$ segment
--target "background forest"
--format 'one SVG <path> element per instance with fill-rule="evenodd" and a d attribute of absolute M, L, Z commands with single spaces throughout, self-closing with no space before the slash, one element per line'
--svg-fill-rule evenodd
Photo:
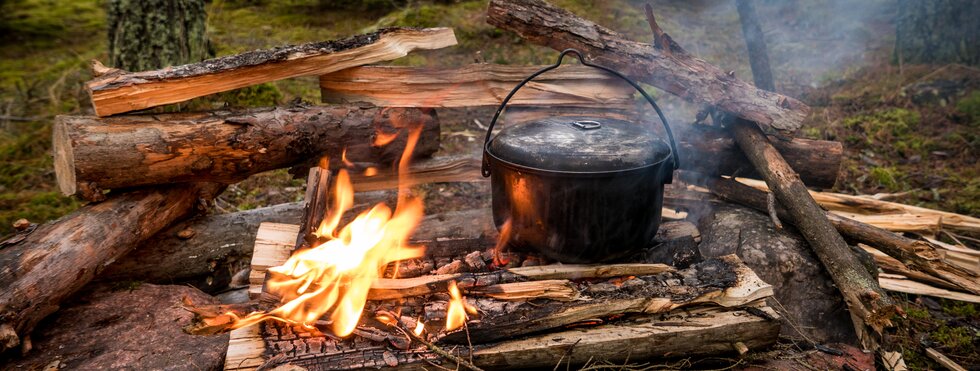
<path fill-rule="evenodd" d="M 834 191 L 853 194 L 879 194 L 890 200 L 980 217 L 980 87 L 979 7 L 967 1 L 922 2 L 891 0 L 764 0 L 755 2 L 767 43 L 777 92 L 799 98 L 813 108 L 801 135 L 843 141 L 847 158 Z M 56 186 L 51 154 L 51 124 L 55 115 L 92 112 L 83 83 L 92 78 L 88 62 L 93 59 L 132 70 L 158 68 L 126 55 L 133 38 L 151 38 L 153 34 L 114 32 L 113 22 L 126 15 L 128 0 L 5 0 L 0 3 L 1 56 L 0 61 L 0 236 L 11 233 L 13 221 L 23 218 L 38 223 L 57 218 L 82 205 L 78 200 L 61 195 Z M 206 2 L 184 1 L 203 5 L 204 24 L 186 20 L 184 26 L 204 32 L 194 48 L 174 52 L 191 61 L 281 45 L 339 38 L 388 26 L 453 27 L 460 45 L 442 50 L 414 53 L 393 63 L 403 65 L 453 66 L 480 61 L 508 64 L 543 64 L 552 62 L 555 53 L 485 24 L 486 1 L 448 0 L 215 0 Z M 689 51 L 749 82 L 752 75 L 735 5 L 733 0 L 650 0 L 664 29 Z M 301 101 L 316 102 L 320 95 L 315 76 L 275 82 L 201 98 L 166 110 L 194 110 L 221 107 L 260 107 Z M 303 183 L 282 170 L 262 174 L 229 188 L 216 202 L 216 213 L 242 210 L 301 199 Z M 909 302 L 907 311 L 914 326 L 909 328 L 910 349 L 924 337 L 960 359 L 977 360 L 977 334 L 967 326 L 950 326 L 920 302 Z M 639 40 L 651 39 L 642 10 L 643 0 L 551 0 L 562 7 Z M 666 94 L 658 94 L 672 122 L 692 122 L 697 108 Z M 977 324 L 975 306 L 942 302 L 936 313 Z M 468 117 L 449 116 L 443 125 L 476 132 Z M 927 31 L 935 24 L 957 25 L 949 34 Z M 910 352 L 905 357 L 911 364 L 926 365 L 929 361 Z M 154 0 L 143 6 L 160 6 Z"/>

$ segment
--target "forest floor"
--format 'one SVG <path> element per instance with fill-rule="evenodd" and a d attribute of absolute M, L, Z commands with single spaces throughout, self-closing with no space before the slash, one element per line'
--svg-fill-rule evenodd
<path fill-rule="evenodd" d="M 843 141 L 846 149 L 845 163 L 835 191 L 854 194 L 882 194 L 894 201 L 980 216 L 980 89 L 980 68 L 957 65 L 897 65 L 890 51 L 894 40 L 893 1 L 878 0 L 862 2 L 819 0 L 805 3 L 764 1 L 759 3 L 779 92 L 800 98 L 815 109 L 800 135 Z M 105 1 L 7 0 L 0 2 L 0 31 L 3 35 L 0 68 L 0 237 L 12 231 L 11 223 L 22 217 L 36 223 L 54 219 L 80 206 L 80 201 L 60 195 L 56 187 L 50 150 L 51 120 L 59 114 L 92 112 L 82 84 L 92 77 L 87 68 L 89 59 L 106 60 Z M 366 5 L 325 6 L 315 0 L 259 1 L 212 0 L 208 6 L 208 34 L 218 56 L 286 44 L 332 39 L 387 26 L 453 26 L 460 42 L 455 48 L 411 54 L 394 64 L 448 66 L 480 61 L 511 64 L 550 64 L 556 53 L 530 44 L 485 23 L 486 1 L 411 1 L 409 6 L 392 6 L 395 0 L 342 1 L 337 3 Z M 731 1 L 685 1 L 651 0 L 663 28 L 686 49 L 746 80 L 751 76 L 737 15 Z M 906 298 L 908 318 L 900 333 L 907 361 L 918 367 L 937 367 L 922 355 L 923 345 L 935 347 L 962 364 L 980 365 L 977 338 L 980 318 L 975 305 L 923 298 Z M 301 100 L 315 103 L 320 98 L 316 78 L 296 78 L 223 93 L 185 105 L 184 109 L 267 106 Z M 302 196 L 303 180 L 292 179 L 285 171 L 272 171 L 232 186 L 216 201 L 217 212 L 228 212 L 299 200 Z M 562 0 L 553 2 L 638 40 L 650 39 L 640 0 L 599 1 Z M 488 120 L 478 111 L 443 116 L 444 145 L 473 140 L 473 119 Z M 698 107 L 653 90 L 673 123 L 691 123 Z M 435 199 L 466 191 L 436 184 L 426 191 Z"/>

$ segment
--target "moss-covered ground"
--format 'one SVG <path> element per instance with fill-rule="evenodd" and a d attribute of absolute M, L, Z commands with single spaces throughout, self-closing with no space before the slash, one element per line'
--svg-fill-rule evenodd
<path fill-rule="evenodd" d="M 886 193 L 896 201 L 980 216 L 980 166 L 977 161 L 980 141 L 980 68 L 956 65 L 901 65 L 892 60 L 890 46 L 894 39 L 892 0 L 783 2 L 770 0 L 757 2 L 764 23 L 778 90 L 811 104 L 813 111 L 800 135 L 844 142 L 847 156 L 835 191 L 865 194 Z M 82 204 L 57 192 L 50 154 L 50 124 L 55 115 L 92 112 L 82 83 L 91 78 L 86 66 L 90 59 L 106 60 L 105 0 L 5 0 L 0 3 L 0 143 L 0 236 L 11 232 L 11 223 L 19 217 L 42 223 L 68 213 Z M 254 49 L 341 37 L 387 26 L 449 26 L 455 29 L 460 44 L 454 48 L 416 53 L 392 63 L 405 65 L 455 66 L 476 61 L 512 64 L 551 64 L 555 51 L 525 43 L 515 35 L 485 24 L 486 0 L 339 0 L 213 0 L 208 3 L 208 34 L 218 56 Z M 718 0 L 678 1 L 652 0 L 662 27 L 691 52 L 746 80 L 752 78 L 733 2 Z M 977 334 L 980 323 L 975 305 L 921 298 L 906 298 L 908 317 L 896 335 L 914 369 L 938 367 L 922 353 L 923 346 L 935 347 L 964 365 L 979 365 Z M 300 100 L 316 102 L 320 96 L 315 77 L 269 83 L 200 99 L 166 110 L 264 106 Z M 301 195 L 303 181 L 292 179 L 284 170 L 262 174 L 229 188 L 216 203 L 217 210 L 226 212 L 297 200 Z M 638 0 L 554 0 L 559 5 L 639 40 L 651 39 Z M 698 107 L 659 93 L 669 117 L 678 125 L 691 121 Z"/>

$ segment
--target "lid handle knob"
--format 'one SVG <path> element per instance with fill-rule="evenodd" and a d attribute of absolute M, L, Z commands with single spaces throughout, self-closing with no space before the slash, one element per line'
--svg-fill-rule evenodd
<path fill-rule="evenodd" d="M 585 130 L 593 130 L 601 128 L 601 123 L 596 121 L 586 120 L 581 121 L 575 121 L 570 124 L 578 129 Z"/>
<path fill-rule="evenodd" d="M 658 115 L 664 127 L 666 133 L 670 141 L 671 157 L 672 163 L 675 170 L 679 167 L 677 147 L 671 130 L 663 113 L 651 96 L 636 83 L 621 73 L 610 68 L 594 64 L 586 61 L 582 53 L 575 49 L 566 49 L 560 53 L 555 64 L 546 67 L 532 74 L 519 83 L 503 100 L 493 116 L 488 128 L 484 143 L 482 167 L 482 174 L 485 178 L 490 176 L 490 168 L 489 157 L 487 153 L 492 131 L 500 115 L 505 108 L 510 99 L 525 85 L 536 77 L 544 73 L 560 66 L 564 58 L 568 54 L 574 54 L 582 65 L 600 69 L 616 76 L 628 83 L 637 90 L 654 109 Z M 590 124 L 583 124 L 579 127 L 579 123 L 591 122 L 589 121 L 581 121 L 572 124 L 583 130 L 590 130 L 599 128 L 602 125 L 597 122 L 591 121 L 596 126 L 594 127 Z"/>

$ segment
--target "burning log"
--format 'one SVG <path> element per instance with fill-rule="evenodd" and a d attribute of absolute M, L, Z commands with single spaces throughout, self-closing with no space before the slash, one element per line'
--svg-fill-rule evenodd
<path fill-rule="evenodd" d="M 607 265 L 555 265 L 523 267 L 480 273 L 429 275 L 404 279 L 380 279 L 372 284 L 368 296 L 369 300 L 387 300 L 445 292 L 450 282 L 458 284 L 460 288 L 473 289 L 478 293 L 492 294 L 496 290 L 492 287 L 510 283 L 520 283 L 526 280 L 537 281 L 564 281 L 578 279 L 609 278 L 624 276 L 637 276 L 652 275 L 672 271 L 671 267 L 661 264 L 609 264 Z M 516 289 L 518 285 L 506 287 L 498 287 L 498 289 Z M 534 290 L 533 286 L 525 286 L 525 290 Z M 488 295 L 500 299 L 504 297 Z M 538 287 L 544 289 L 546 284 Z"/>
<path fill-rule="evenodd" d="M 351 161 L 384 163 L 396 159 L 405 147 L 405 135 L 383 145 L 374 143 L 378 138 L 405 125 L 421 123 L 424 130 L 414 153 L 418 156 L 425 156 L 437 151 L 439 144 L 439 125 L 434 113 L 416 109 L 390 109 L 353 106 L 317 106 L 307 107 L 254 109 L 244 111 L 226 112 L 144 115 L 101 118 L 89 116 L 59 116 L 56 120 L 53 137 L 56 172 L 60 189 L 67 195 L 77 194 L 87 199 L 100 199 L 102 190 L 145 185 L 181 182 L 203 182 L 234 183 L 259 172 L 297 165 L 326 154 L 339 163 L 346 147 L 346 158 Z"/>
<path fill-rule="evenodd" d="M 26 231 L 0 244 L 0 288 L 0 328 L 3 337 L 0 341 L 3 350 L 17 346 L 21 337 L 26 336 L 40 320 L 57 310 L 60 303 L 91 281 L 106 264 L 121 257 L 157 232 L 193 211 L 201 199 L 210 200 L 223 188 L 206 182 L 164 188 L 139 190 L 112 195 L 104 202 L 86 206 L 60 219 L 45 224 L 31 231 Z"/>
<path fill-rule="evenodd" d="M 197 63 L 151 71 L 131 73 L 118 70 L 97 70 L 98 77 L 86 84 L 97 116 L 106 116 L 168 104 L 181 102 L 206 95 L 273 81 L 300 76 L 320 75 L 352 67 L 400 58 L 417 49 L 436 49 L 456 45 L 456 40 L 452 29 L 443 28 L 417 29 L 394 28 L 334 41 L 319 42 L 251 52 L 213 59 Z"/>
<path fill-rule="evenodd" d="M 488 64 L 475 64 L 454 69 L 384 66 L 370 66 L 348 69 L 321 76 L 320 81 L 323 101 L 328 103 L 369 102 L 379 106 L 392 107 L 456 107 L 497 106 L 512 88 L 529 75 L 539 70 L 544 66 L 519 66 Z M 632 105 L 633 88 L 613 76 L 585 66 L 569 66 L 543 75 L 510 101 L 510 105 L 561 106 L 568 105 L 607 109 L 617 107 L 626 108 Z"/>
<path fill-rule="evenodd" d="M 914 240 L 886 230 L 828 212 L 823 212 L 836 229 L 848 239 L 875 247 L 888 255 L 913 268 L 933 275 L 969 292 L 980 294 L 980 286 L 977 282 L 978 277 L 976 273 L 947 263 L 942 260 L 942 253 L 933 245 L 928 242 Z M 733 181 L 717 180 L 708 180 L 708 187 L 712 192 L 722 198 L 766 212 L 765 192 Z M 782 219 L 795 222 L 786 209 L 779 207 L 777 212 Z"/>
<path fill-rule="evenodd" d="M 729 75 L 722 70 L 686 52 L 670 40 L 659 47 L 627 40 L 625 36 L 581 18 L 565 10 L 540 0 L 492 0 L 488 8 L 488 23 L 516 33 L 530 42 L 560 50 L 572 47 L 582 51 L 595 63 L 622 71 L 627 75 L 694 102 L 710 105 L 745 119 L 757 122 L 762 126 L 785 132 L 793 132 L 799 129 L 810 108 L 795 99 L 762 90 Z"/>
<path fill-rule="evenodd" d="M 824 265 L 842 294 L 847 305 L 858 336 L 865 348 L 876 349 L 877 340 L 866 330 L 871 329 L 876 335 L 880 335 L 884 327 L 892 326 L 891 317 L 897 312 L 897 306 L 879 285 L 876 279 L 861 264 L 829 220 L 825 211 L 819 207 L 795 172 L 772 145 L 760 129 L 750 122 L 737 120 L 735 127 L 736 141 L 755 167 L 763 176 L 770 188 L 788 212 L 788 220 L 796 226 Z"/>
<path fill-rule="evenodd" d="M 740 306 L 773 295 L 772 288 L 760 279 L 734 255 L 714 259 L 710 259 L 683 270 L 631 278 L 615 283 L 582 284 L 580 291 L 589 299 L 570 302 L 519 303 L 504 308 L 489 299 L 476 299 L 475 304 L 481 314 L 480 320 L 468 323 L 468 330 L 449 333 L 440 341 L 454 343 L 467 343 L 467 338 L 476 343 L 492 342 L 597 319 L 602 320 L 613 316 L 641 313 L 647 314 L 664 313 L 680 307 L 703 303 L 712 303 L 726 307 Z M 440 314 L 427 313 L 425 318 L 440 318 Z"/>
<path fill-rule="evenodd" d="M 159 284 L 188 283 L 206 292 L 213 293 L 226 289 L 236 273 L 249 268 L 257 234 L 267 229 L 259 226 L 263 223 L 292 223 L 302 219 L 304 210 L 302 203 L 290 203 L 232 213 L 199 216 L 176 224 L 148 239 L 123 258 L 118 259 L 99 274 L 98 279 L 108 281 L 132 280 Z M 474 209 L 429 215 L 421 223 L 413 235 L 412 243 L 427 246 L 428 257 L 455 257 L 467 251 L 482 250 L 493 246 L 496 233 L 488 210 Z M 395 200 L 391 192 L 357 193 L 352 209 L 343 218 L 347 220 L 376 203 Z M 191 238 L 181 237 L 181 231 L 195 231 Z M 400 276 L 405 277 L 404 262 Z"/>

